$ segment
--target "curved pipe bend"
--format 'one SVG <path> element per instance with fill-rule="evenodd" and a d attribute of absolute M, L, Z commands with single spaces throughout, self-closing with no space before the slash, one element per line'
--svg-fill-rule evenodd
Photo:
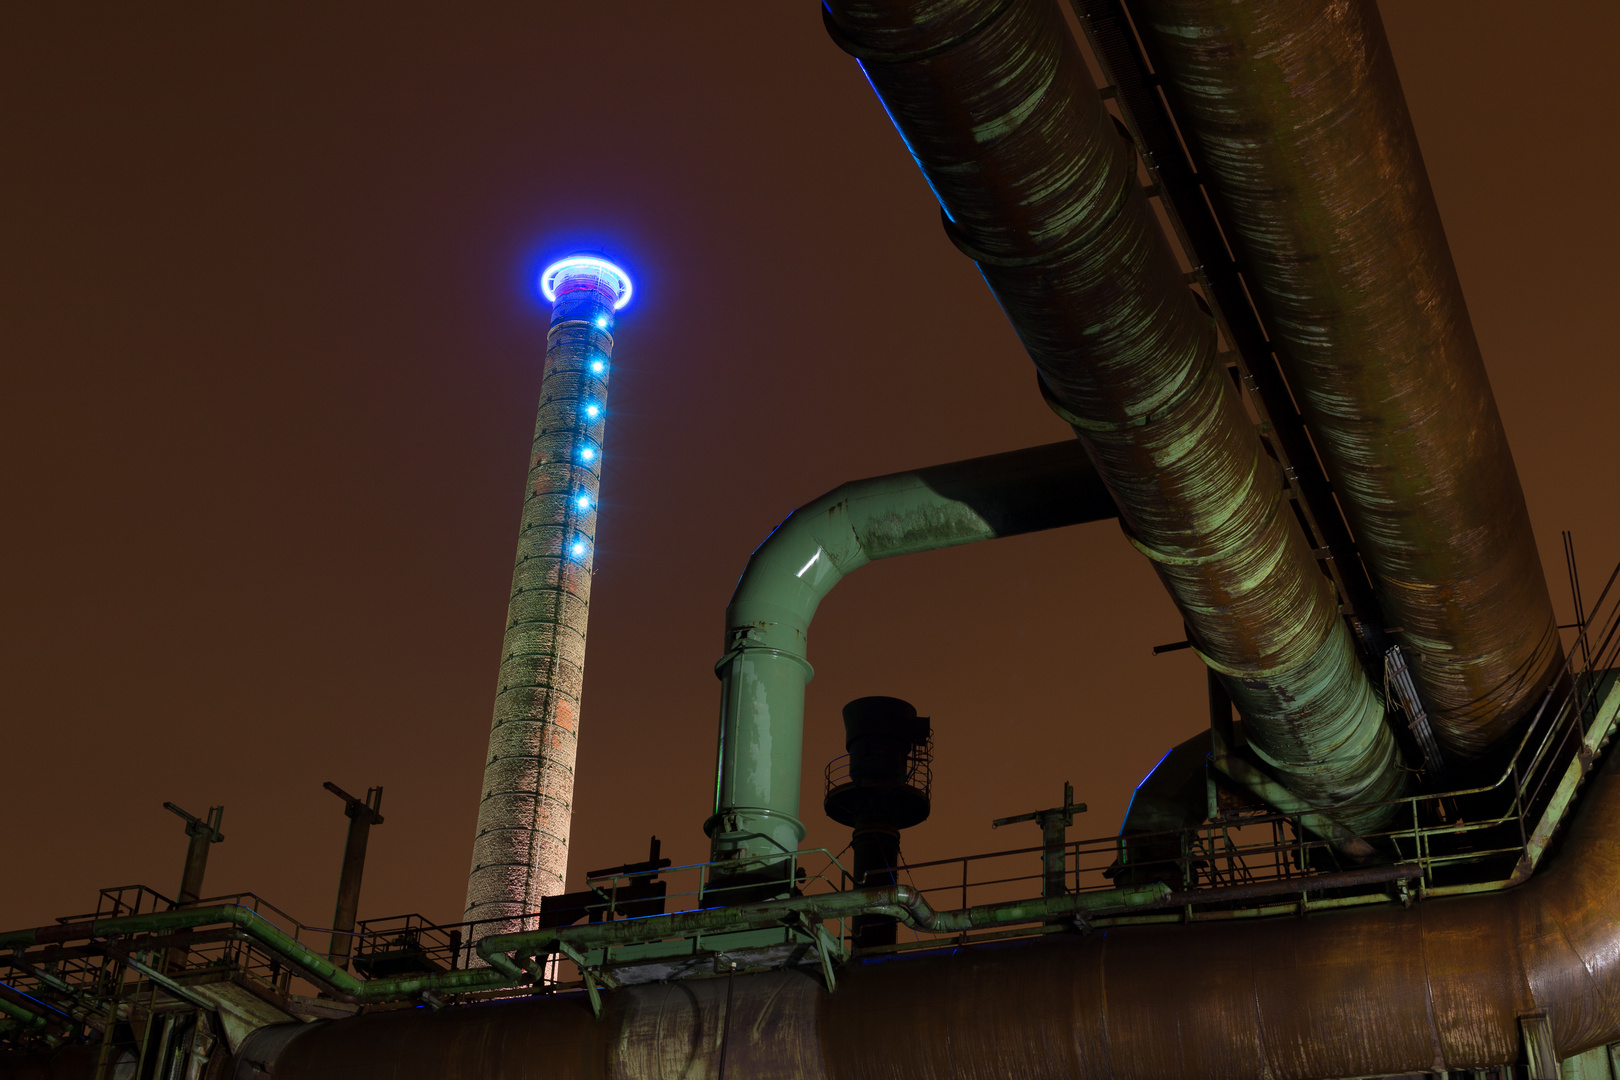
<path fill-rule="evenodd" d="M 713 840 L 713 858 L 755 860 L 765 868 L 796 849 L 805 832 L 797 817 L 799 808 L 804 690 L 813 673 L 807 658 L 808 630 L 820 601 L 843 577 L 871 561 L 1114 517 L 1114 502 L 1077 441 L 1067 441 L 847 483 L 794 511 L 751 556 L 726 611 L 725 651 L 715 670 L 723 683 L 714 813 L 705 827 Z"/>

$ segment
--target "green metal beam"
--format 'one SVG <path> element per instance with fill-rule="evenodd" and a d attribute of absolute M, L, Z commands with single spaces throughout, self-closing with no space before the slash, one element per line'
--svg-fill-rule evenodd
<path fill-rule="evenodd" d="M 3 996 L 0 996 L 0 1012 L 16 1020 L 21 1025 L 32 1028 L 44 1028 L 48 1023 L 46 1018 L 20 1005 L 15 1004 Z"/>
<path fill-rule="evenodd" d="M 1524 851 L 1510 879 L 1513 885 L 1529 878 L 1563 820 L 1602 745 L 1610 736 L 1620 713 L 1620 678 L 1612 671 L 1598 672 L 1598 678 L 1608 683 L 1604 696 L 1574 758 L 1570 761 L 1557 785 L 1547 808 L 1538 821 L 1526 842 Z M 1578 692 L 1571 696 L 1567 708 L 1579 710 L 1583 707 L 1583 695 Z"/>

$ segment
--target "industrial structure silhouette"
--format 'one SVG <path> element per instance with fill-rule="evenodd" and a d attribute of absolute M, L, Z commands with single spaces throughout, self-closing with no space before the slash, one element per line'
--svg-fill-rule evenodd
<path fill-rule="evenodd" d="M 648 832 L 704 828 L 710 858 L 674 867 L 654 835 L 647 858 L 588 872 L 584 891 L 566 892 L 574 745 L 578 736 L 609 362 L 631 275 L 598 254 L 568 253 L 541 276 L 553 308 L 464 922 L 354 918 L 366 840 L 382 795 L 346 799 L 352 837 L 334 926 L 305 926 L 253 896 L 208 896 L 201 878 L 223 811 L 185 817 L 192 850 L 180 893 L 107 889 L 96 912 L 0 935 L 3 1077 L 171 1080 L 463 1077 L 1387 1077 L 1428 1074 L 1580 1080 L 1620 1076 L 1620 785 L 1605 754 L 1619 713 L 1620 597 L 1613 574 L 1589 605 L 1569 561 L 1577 620 L 1559 626 L 1514 465 L 1375 4 L 1279 0 L 1074 0 L 1078 36 L 1055 0 L 826 0 L 825 29 L 861 68 L 938 201 L 943 229 L 981 273 L 1033 362 L 1037 392 L 1074 439 L 845 483 L 790 514 L 749 557 L 724 616 L 713 812 L 705 822 L 648 822 Z M 1170 750 L 1137 788 L 1117 835 L 1071 838 L 1086 809 L 1072 791 L 1029 794 L 1047 807 L 997 820 L 1023 840 L 1004 850 L 908 864 L 901 839 L 933 806 L 931 702 L 864 696 L 844 709 L 847 756 L 827 765 L 824 811 L 853 832 L 848 852 L 804 847 L 803 738 L 813 616 L 841 579 L 872 561 L 1106 520 L 1150 563 L 1186 625 L 1182 641 L 1207 668 L 1207 729 Z"/>

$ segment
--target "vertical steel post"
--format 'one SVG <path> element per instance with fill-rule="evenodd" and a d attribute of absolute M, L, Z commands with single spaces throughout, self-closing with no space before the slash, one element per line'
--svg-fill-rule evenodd
<path fill-rule="evenodd" d="M 630 299 L 631 283 L 624 271 L 600 258 L 579 255 L 554 263 L 541 277 L 541 290 L 554 304 L 547 345 L 465 909 L 467 920 L 483 922 L 468 939 L 532 926 L 542 897 L 564 892 L 589 600 L 595 541 L 605 411 L 615 315 Z"/>
<path fill-rule="evenodd" d="M 363 800 L 351 795 L 330 781 L 322 786 L 346 802 L 345 812 L 349 822 L 330 941 L 329 958 L 339 969 L 347 970 L 352 952 L 360 892 L 370 828 L 384 820 L 380 812 L 381 786 L 370 788 Z"/>
<path fill-rule="evenodd" d="M 189 844 L 177 900 L 180 905 L 195 903 L 200 898 L 211 844 L 223 841 L 224 837 L 220 829 L 223 816 L 223 806 L 210 807 L 206 819 L 199 819 L 170 802 L 165 802 L 163 807 L 185 820 Z"/>
<path fill-rule="evenodd" d="M 1074 802 L 1072 783 L 1065 781 L 1063 804 L 1057 807 L 993 820 L 992 829 L 1016 823 L 1035 822 L 1042 830 L 1042 871 L 1043 895 L 1049 898 L 1066 894 L 1066 876 L 1067 828 L 1073 825 L 1074 814 L 1087 812 L 1087 804 Z"/>

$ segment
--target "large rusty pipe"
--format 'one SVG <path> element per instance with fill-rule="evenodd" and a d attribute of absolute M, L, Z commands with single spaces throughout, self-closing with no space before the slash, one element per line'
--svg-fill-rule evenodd
<path fill-rule="evenodd" d="M 1560 657 L 1555 621 L 1518 477 L 1482 360 L 1375 0 L 1271 0 L 1263 4 L 1218 0 L 1131 0 L 1130 8 L 1211 192 L 1384 607 L 1414 663 L 1419 690 L 1440 741 L 1449 753 L 1466 758 L 1482 754 L 1532 708 Z"/>
<path fill-rule="evenodd" d="M 1620 779 L 1611 760 L 1594 778 L 1561 850 L 1529 884 L 1499 892 L 1275 919 L 1124 927 L 1006 947 L 984 946 L 842 969 L 830 995 L 813 969 L 736 976 L 728 1025 L 725 979 L 697 979 L 610 991 L 601 1021 L 577 998 L 385 1013 L 267 1030 L 245 1044 L 240 1058 L 272 1067 L 277 1080 L 347 1080 L 361 1071 L 403 1079 L 714 1077 L 723 1041 L 731 1076 L 902 1080 L 989 1076 L 1036 1080 L 1082 1077 L 1296 1080 L 1494 1067 L 1519 1058 L 1519 1017 L 1544 1012 L 1561 1058 L 1620 1039 L 1620 927 L 1611 899 L 1620 888 Z"/>
<path fill-rule="evenodd" d="M 1201 657 L 1220 674 L 1248 721 L 1251 743 L 1295 794 L 1320 808 L 1375 802 L 1397 796 L 1404 781 L 1380 702 L 1361 665 L 1336 600 L 1285 497 L 1275 462 L 1266 454 L 1217 353 L 1214 326 L 1190 290 L 1138 185 L 1135 156 L 1102 106 L 1074 39 L 1053 0 L 953 0 L 829 0 L 824 14 L 833 35 L 861 64 L 941 203 L 953 241 L 974 258 L 1038 368 L 1045 390 L 1073 426 L 1116 500 L 1127 536 L 1153 563 L 1185 618 Z M 1387 810 L 1346 811 L 1345 824 L 1358 829 L 1374 826 Z"/>

